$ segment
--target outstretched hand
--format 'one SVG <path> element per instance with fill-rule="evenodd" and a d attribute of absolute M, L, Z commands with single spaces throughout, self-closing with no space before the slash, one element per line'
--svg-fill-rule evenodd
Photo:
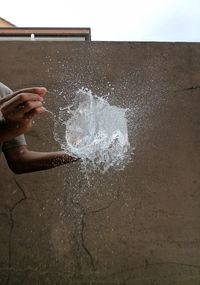
<path fill-rule="evenodd" d="M 34 116 L 43 113 L 46 109 L 42 106 L 43 98 L 46 93 L 46 88 L 42 87 L 36 87 L 30 88 L 22 89 L 11 94 L 0 100 L 0 110 L 3 116 L 4 120 L 5 127 L 4 133 L 6 132 L 7 136 L 5 137 L 11 138 L 15 137 L 28 131 L 32 127 L 32 123 Z"/>
<path fill-rule="evenodd" d="M 57 153 L 61 154 L 59 156 L 59 157 L 61 160 L 62 164 L 71 163 L 69 162 L 74 162 L 80 159 L 80 158 L 72 154 L 67 154 L 66 152 L 62 151 L 61 151 Z"/>

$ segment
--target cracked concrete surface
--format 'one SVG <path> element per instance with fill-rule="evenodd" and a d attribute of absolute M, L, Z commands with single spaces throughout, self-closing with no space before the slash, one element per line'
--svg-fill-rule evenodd
<path fill-rule="evenodd" d="M 15 176 L 13 176 L 13 179 L 17 188 L 21 193 L 22 194 L 22 198 L 19 200 L 15 202 L 13 206 L 9 208 L 10 224 L 10 231 L 8 241 L 8 274 L 7 278 L 5 282 L 5 285 L 9 284 L 10 278 L 10 270 L 12 266 L 12 234 L 14 226 L 14 211 L 16 208 L 16 207 L 20 206 L 21 203 L 27 199 L 25 192 L 21 186 L 18 181 L 17 181 Z"/>
<path fill-rule="evenodd" d="M 88 88 L 100 95 L 110 94 L 109 99 L 111 104 L 130 108 L 132 113 L 129 119 L 129 133 L 131 144 L 136 147 L 133 160 L 124 171 L 118 172 L 112 171 L 107 174 L 93 174 L 89 185 L 81 170 L 79 162 L 47 171 L 16 176 L 10 172 L 3 157 L 1 157 L 0 192 L 0 284 L 5 285 L 53 285 L 83 284 L 144 285 L 198 285 L 200 278 L 200 229 L 199 225 L 200 213 L 200 98 L 199 94 L 200 78 L 200 44 L 159 43 L 46 43 L 1 42 L 0 49 L 0 80 L 15 90 L 27 86 L 45 85 L 49 91 L 46 100 L 46 108 L 57 113 L 60 106 L 71 104 L 72 96 L 77 89 L 83 86 Z M 33 129 L 26 137 L 31 149 L 45 151 L 57 150 L 60 146 L 53 140 L 53 118 L 46 114 L 36 121 Z"/>
<path fill-rule="evenodd" d="M 90 263 L 93 270 L 95 271 L 95 268 L 94 259 L 91 253 L 85 243 L 84 233 L 85 225 L 85 217 L 86 215 L 83 211 L 81 222 L 81 236 L 82 246 L 85 251 L 87 254 L 90 260 Z"/>

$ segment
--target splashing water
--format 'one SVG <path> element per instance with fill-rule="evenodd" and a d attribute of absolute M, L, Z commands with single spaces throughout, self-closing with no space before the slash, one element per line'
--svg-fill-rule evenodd
<path fill-rule="evenodd" d="M 60 109 L 59 118 L 65 126 L 65 138 L 61 140 L 62 148 L 68 153 L 72 153 L 81 159 L 85 169 L 89 172 L 97 170 L 104 172 L 112 167 L 116 169 L 123 169 L 130 159 L 131 147 L 128 138 L 127 120 L 126 115 L 128 109 L 120 108 L 115 106 L 111 106 L 103 97 L 98 97 L 97 95 L 93 95 L 90 90 L 82 88 L 76 92 L 75 98 L 71 106 Z"/>

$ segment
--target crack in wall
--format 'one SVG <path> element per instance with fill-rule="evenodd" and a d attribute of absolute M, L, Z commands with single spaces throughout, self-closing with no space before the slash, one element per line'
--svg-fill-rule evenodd
<path fill-rule="evenodd" d="M 117 272 L 112 273 L 106 276 L 111 276 L 117 274 L 123 273 L 137 269 L 143 268 L 148 269 L 148 267 L 155 266 L 171 265 L 175 265 L 189 267 L 200 269 L 200 264 L 183 263 L 179 262 L 171 261 L 167 261 L 159 262 L 149 263 L 147 259 L 145 259 L 143 265 L 132 267 L 126 270 L 122 270 Z M 64 271 L 58 271 L 58 270 L 52 273 L 52 271 L 48 270 L 39 270 L 35 268 L 30 267 L 24 268 L 23 269 L 10 267 L 11 268 L 5 267 L 0 267 L 0 271 L 8 271 L 17 272 L 21 272 L 21 273 L 30 271 L 35 273 L 42 274 L 53 274 L 64 275 L 67 273 Z"/>
<path fill-rule="evenodd" d="M 176 266 L 189 267 L 193 268 L 200 269 L 200 263 L 199 265 L 197 264 L 184 263 L 172 261 L 167 261 L 159 262 L 149 263 L 147 259 L 145 259 L 144 264 L 145 265 L 141 265 L 133 267 L 127 269 L 121 270 L 117 272 L 114 272 L 110 274 L 106 275 L 106 277 L 110 277 L 118 275 L 123 274 L 134 271 L 134 270 L 143 269 L 149 269 L 149 267 L 158 266 L 172 265 Z"/>
<path fill-rule="evenodd" d="M 91 267 L 94 272 L 96 270 L 95 265 L 94 258 L 91 252 L 87 246 L 86 245 L 84 235 L 85 228 L 86 224 L 85 220 L 87 215 L 94 214 L 100 212 L 101 212 L 107 209 L 112 205 L 115 200 L 112 200 L 108 205 L 98 209 L 86 212 L 84 209 L 81 218 L 81 243 L 82 247 L 88 256 L 89 258 Z"/>
<path fill-rule="evenodd" d="M 85 224 L 85 220 L 86 212 L 83 206 L 78 202 L 76 202 L 71 198 L 70 200 L 72 205 L 74 206 L 74 209 L 78 209 L 78 212 L 75 219 L 76 220 L 75 225 L 76 223 L 75 231 L 73 236 L 77 246 L 78 252 L 80 252 L 80 248 L 82 248 L 84 252 L 85 252 L 89 259 L 89 263 L 92 270 L 95 271 L 95 268 L 94 259 L 90 251 L 86 245 L 85 242 L 84 234 Z M 78 253 L 77 258 L 77 268 L 80 276 L 81 269 L 81 266 L 80 257 Z"/>
<path fill-rule="evenodd" d="M 84 235 L 85 223 L 85 218 L 86 214 L 84 211 L 81 218 L 81 243 L 82 247 L 88 256 L 90 261 L 91 267 L 93 270 L 94 271 L 95 271 L 95 267 L 94 260 L 93 256 L 87 247 L 85 243 Z"/>
<path fill-rule="evenodd" d="M 116 200 L 116 198 L 114 199 L 109 203 L 105 206 L 98 209 L 87 211 L 81 204 L 81 203 L 73 199 L 73 197 L 70 197 L 70 204 L 73 205 L 76 213 L 76 223 L 76 233 L 74 234 L 74 238 L 79 249 L 82 248 L 86 255 L 88 260 L 89 260 L 90 267 L 93 272 L 96 271 L 95 262 L 95 260 L 92 253 L 86 244 L 85 238 L 86 218 L 89 215 L 104 211 L 110 207 Z M 81 272 L 81 269 L 80 258 L 79 256 L 77 264 L 78 268 L 78 271 Z M 118 199 L 118 194 L 117 197 Z"/>
<path fill-rule="evenodd" d="M 109 208 L 119 197 L 120 192 L 118 188 L 116 189 L 114 197 L 111 201 L 104 206 L 100 208 L 92 210 L 87 209 L 87 207 L 80 202 L 81 198 L 80 193 L 85 193 L 85 184 L 83 183 L 82 176 L 78 178 L 74 184 L 74 179 L 69 179 L 70 175 L 69 173 L 67 177 L 69 178 L 65 179 L 64 188 L 66 187 L 72 191 L 66 192 L 66 207 L 68 213 L 67 215 L 71 217 L 72 227 L 73 231 L 72 238 L 75 246 L 74 249 L 74 255 L 76 259 L 76 268 L 73 277 L 74 279 L 81 278 L 83 266 L 82 261 L 82 257 L 89 267 L 92 272 L 96 272 L 95 258 L 92 252 L 87 244 L 86 239 L 87 216 L 103 211 Z M 72 177 L 75 174 L 71 173 Z"/>
<path fill-rule="evenodd" d="M 35 273 L 41 275 L 43 275 L 50 274 L 63 276 L 67 274 L 66 273 L 65 271 L 58 271 L 58 270 L 53 272 L 50 270 L 38 270 L 40 269 L 30 267 L 24 268 L 20 269 L 22 268 L 10 267 L 11 268 L 7 267 L 0 267 L 0 272 L 3 271 L 7 271 L 20 273 L 29 272 Z"/>
<path fill-rule="evenodd" d="M 190 91 L 200 90 L 198 89 L 200 89 L 200 85 L 195 85 L 197 86 L 192 86 L 187 88 L 181 89 L 171 90 L 174 92 Z"/>
<path fill-rule="evenodd" d="M 200 89 L 200 85 L 195 85 L 197 86 L 188 87 L 190 88 L 183 89 L 183 91 L 195 90 Z"/>
<path fill-rule="evenodd" d="M 27 200 L 27 196 L 26 196 L 25 192 L 21 186 L 18 181 L 17 181 L 15 176 L 13 176 L 13 179 L 17 188 L 22 194 L 22 198 L 16 202 L 14 204 L 12 207 L 9 207 L 10 226 L 10 229 L 8 241 L 8 274 L 7 278 L 5 282 L 5 285 L 6 285 L 9 283 L 10 279 L 12 264 L 12 237 L 14 226 L 14 220 L 13 215 L 14 211 L 23 201 Z"/>

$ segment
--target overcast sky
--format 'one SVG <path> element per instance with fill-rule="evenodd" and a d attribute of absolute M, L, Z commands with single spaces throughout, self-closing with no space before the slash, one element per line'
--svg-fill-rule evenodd
<path fill-rule="evenodd" d="M 1 1 L 0 10 L 0 17 L 4 18 L 16 25 L 20 27 L 91 27 L 92 40 L 119 41 L 191 41 L 200 42 L 200 0 L 69 0 L 36 0 L 34 1 L 20 0 Z"/>

